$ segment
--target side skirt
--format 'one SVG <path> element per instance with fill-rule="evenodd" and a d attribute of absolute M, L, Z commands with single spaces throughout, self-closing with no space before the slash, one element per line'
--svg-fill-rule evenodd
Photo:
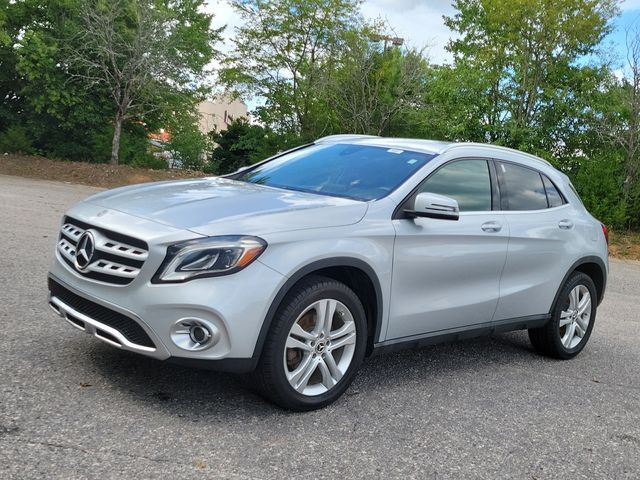
<path fill-rule="evenodd" d="M 375 344 L 372 356 L 409 348 L 416 348 L 431 345 L 490 335 L 497 332 L 505 332 L 540 327 L 547 323 L 552 316 L 548 314 L 543 314 L 509 319 L 457 328 L 444 330 L 418 335 L 389 340 Z"/>

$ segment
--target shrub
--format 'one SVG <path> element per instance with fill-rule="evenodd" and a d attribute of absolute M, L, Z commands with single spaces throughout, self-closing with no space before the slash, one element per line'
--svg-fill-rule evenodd
<path fill-rule="evenodd" d="M 206 136 L 200 132 L 197 125 L 193 123 L 184 123 L 171 130 L 171 139 L 167 146 L 177 164 L 185 169 L 198 170 L 202 169 L 204 162 L 205 154 L 208 144 Z"/>
<path fill-rule="evenodd" d="M 4 132 L 0 133 L 0 152 L 12 153 L 29 154 L 33 153 L 33 149 L 32 142 L 25 128 L 17 125 L 14 125 L 7 128 Z"/>
<path fill-rule="evenodd" d="M 167 162 L 164 158 L 156 157 L 151 154 L 145 154 L 130 161 L 129 165 L 136 168 L 144 168 L 156 170 L 163 170 L 168 168 Z"/>
<path fill-rule="evenodd" d="M 277 134 L 270 129 L 257 125 L 253 125 L 241 119 L 234 122 L 227 129 L 219 133 L 212 132 L 212 140 L 217 144 L 205 169 L 208 173 L 225 174 L 230 173 L 244 166 L 250 165 L 274 155 L 279 151 L 286 150 L 303 142 L 298 136 Z"/>
<path fill-rule="evenodd" d="M 626 228 L 628 217 L 628 212 L 622 192 L 622 184 L 624 175 L 622 163 L 614 158 L 607 159 L 594 159 L 581 161 L 578 173 L 572 180 L 586 207 L 594 217 L 611 227 L 618 228 Z"/>

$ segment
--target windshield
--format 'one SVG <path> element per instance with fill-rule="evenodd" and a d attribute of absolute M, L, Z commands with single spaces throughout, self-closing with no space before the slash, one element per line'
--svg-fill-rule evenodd
<path fill-rule="evenodd" d="M 282 156 L 235 177 L 237 180 L 281 188 L 368 201 L 384 197 L 395 189 L 410 176 L 432 159 L 436 155 L 393 148 L 346 144 L 331 144 L 327 145 L 314 145 Z"/>

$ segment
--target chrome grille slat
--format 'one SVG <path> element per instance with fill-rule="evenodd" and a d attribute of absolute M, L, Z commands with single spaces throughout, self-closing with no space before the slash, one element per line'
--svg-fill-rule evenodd
<path fill-rule="evenodd" d="M 148 252 L 136 247 L 120 242 L 105 238 L 101 238 L 95 246 L 98 250 L 122 257 L 142 261 L 147 260 Z"/>
<path fill-rule="evenodd" d="M 136 268 L 104 260 L 99 260 L 89 265 L 85 270 L 117 276 L 121 277 L 134 279 L 137 276 L 140 270 Z"/>
<path fill-rule="evenodd" d="M 89 225 L 83 222 L 77 221 L 78 226 L 71 217 L 66 217 L 61 228 L 57 248 L 58 252 L 69 268 L 79 274 L 95 280 L 121 285 L 126 285 L 136 278 L 148 256 L 148 250 L 142 247 L 145 243 L 137 239 Z M 76 251 L 79 240 L 86 231 L 90 231 L 95 243 L 90 263 L 80 270 L 75 262 Z"/>
<path fill-rule="evenodd" d="M 62 255 L 64 255 L 68 260 L 72 262 L 75 254 L 75 245 L 72 245 L 66 238 L 61 238 L 58 245 L 58 249 Z"/>
<path fill-rule="evenodd" d="M 85 230 L 75 226 L 69 223 L 65 223 L 62 227 L 61 230 L 69 237 L 77 242 L 77 241 L 82 234 Z"/>

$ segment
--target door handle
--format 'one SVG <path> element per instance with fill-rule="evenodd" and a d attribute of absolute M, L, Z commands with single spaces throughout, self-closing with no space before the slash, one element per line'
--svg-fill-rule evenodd
<path fill-rule="evenodd" d="M 567 219 L 563 219 L 558 222 L 558 227 L 561 229 L 570 229 L 573 227 L 573 223 L 571 220 Z"/>
<path fill-rule="evenodd" d="M 502 229 L 502 225 L 499 223 L 494 221 L 490 221 L 481 225 L 482 230 L 486 232 L 498 232 Z"/>

